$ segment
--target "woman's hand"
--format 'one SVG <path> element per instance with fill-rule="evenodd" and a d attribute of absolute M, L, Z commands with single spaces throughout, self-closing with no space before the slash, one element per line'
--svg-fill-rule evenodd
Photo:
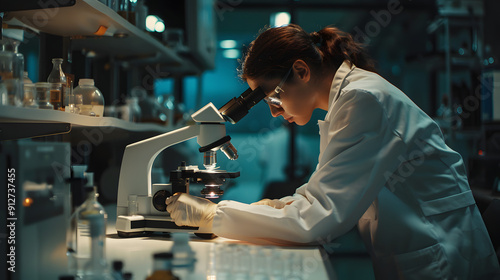
<path fill-rule="evenodd" d="M 176 194 L 166 199 L 167 210 L 177 226 L 189 226 L 196 227 L 211 228 L 217 206 L 218 205 L 207 199 L 190 195 L 184 193 Z"/>

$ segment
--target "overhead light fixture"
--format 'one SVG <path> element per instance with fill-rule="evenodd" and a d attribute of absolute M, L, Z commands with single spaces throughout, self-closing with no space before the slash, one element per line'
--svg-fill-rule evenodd
<path fill-rule="evenodd" d="M 275 13 L 271 14 L 270 23 L 272 27 L 276 27 L 283 26 L 290 24 L 291 18 L 291 17 L 290 13 L 286 12 L 277 12 L 279 13 Z"/>
<path fill-rule="evenodd" d="M 234 40 L 221 40 L 219 44 L 221 48 L 226 49 L 232 49 L 237 47 L 237 42 Z"/>
<path fill-rule="evenodd" d="M 154 15 L 148 15 L 146 18 L 146 30 L 150 32 L 160 32 L 158 33 L 164 32 L 165 28 L 165 25 L 163 21 L 158 17 Z"/>
<path fill-rule="evenodd" d="M 236 49 L 227 49 L 223 51 L 223 57 L 229 59 L 236 59 L 240 57 L 240 51 Z"/>
<path fill-rule="evenodd" d="M 165 25 L 162 21 L 158 21 L 155 25 L 155 26 L 154 30 L 159 33 L 161 33 L 165 31 Z"/>

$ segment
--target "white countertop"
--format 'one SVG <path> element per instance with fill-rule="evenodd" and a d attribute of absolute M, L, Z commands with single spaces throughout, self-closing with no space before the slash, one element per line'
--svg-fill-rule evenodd
<path fill-rule="evenodd" d="M 318 246 L 291 247 L 271 246 L 261 246 L 235 240 L 218 237 L 211 240 L 201 239 L 190 233 L 191 240 L 189 243 L 196 255 L 196 262 L 194 274 L 188 279 L 299 279 L 303 280 L 310 279 L 318 280 L 334 278 L 328 258 L 324 260 Z M 132 272 L 135 280 L 145 279 L 152 272 L 153 262 L 152 258 L 154 253 L 170 251 L 173 242 L 168 235 L 154 235 L 145 237 L 119 238 L 114 227 L 113 210 L 107 208 L 109 215 L 106 244 L 106 257 L 111 265 L 112 261 L 117 260 L 124 261 L 124 272 Z"/>

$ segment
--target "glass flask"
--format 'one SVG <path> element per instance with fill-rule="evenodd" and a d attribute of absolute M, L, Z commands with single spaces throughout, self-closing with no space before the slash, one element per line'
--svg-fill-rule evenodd
<path fill-rule="evenodd" d="M 73 94 L 77 100 L 80 95 L 82 100 L 82 105 L 79 105 L 79 114 L 84 115 L 91 116 L 102 117 L 104 112 L 104 99 L 102 94 L 99 89 L 94 86 L 94 79 L 79 79 L 79 85 L 73 90 Z"/>
<path fill-rule="evenodd" d="M 46 81 L 51 84 L 50 95 L 50 102 L 54 107 L 55 110 L 64 110 L 64 106 L 63 102 L 65 94 L 66 94 L 67 80 L 66 76 L 62 69 L 63 58 L 52 58 L 53 67 Z"/>

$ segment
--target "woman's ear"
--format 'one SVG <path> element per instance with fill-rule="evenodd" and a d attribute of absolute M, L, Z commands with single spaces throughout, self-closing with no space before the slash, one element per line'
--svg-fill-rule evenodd
<path fill-rule="evenodd" d="M 294 72 L 294 76 L 298 77 L 301 80 L 306 83 L 311 79 L 311 71 L 309 67 L 305 61 L 299 59 L 295 61 L 292 67 Z"/>

